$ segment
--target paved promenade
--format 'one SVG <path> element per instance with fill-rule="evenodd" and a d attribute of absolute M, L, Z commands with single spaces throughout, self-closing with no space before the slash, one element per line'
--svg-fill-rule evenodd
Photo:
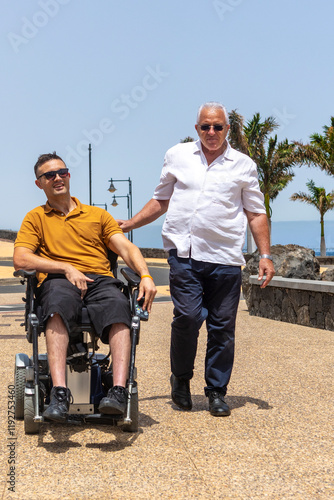
<path fill-rule="evenodd" d="M 31 347 L 25 339 L 21 324 L 23 311 L 0 313 L 1 383 L 0 401 L 1 435 L 1 498 L 25 500 L 54 499 L 136 499 L 288 499 L 309 500 L 334 498 L 333 471 L 333 357 L 334 333 L 250 316 L 241 299 L 236 332 L 237 339 L 235 365 L 227 397 L 232 412 L 230 417 L 218 418 L 210 416 L 203 390 L 203 372 L 206 337 L 204 327 L 201 332 L 194 376 L 191 385 L 194 406 L 192 411 L 185 413 L 175 407 L 170 398 L 169 375 L 169 327 L 172 316 L 172 304 L 168 302 L 155 302 L 149 322 L 143 323 L 137 357 L 139 393 L 139 432 L 135 434 L 124 433 L 117 427 L 91 425 L 83 426 L 43 424 L 39 436 L 24 436 L 23 422 L 16 422 L 14 439 L 8 432 L 8 388 L 13 383 L 14 355 L 19 352 L 31 353 Z M 2 305 L 21 303 L 21 294 L 0 294 Z M 9 491 L 9 461 L 14 459 L 14 492 Z M 43 338 L 40 343 L 40 352 L 46 352 Z"/>

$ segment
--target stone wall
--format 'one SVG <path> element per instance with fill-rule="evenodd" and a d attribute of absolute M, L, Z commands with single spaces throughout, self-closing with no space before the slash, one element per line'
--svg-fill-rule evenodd
<path fill-rule="evenodd" d="M 146 258 L 154 258 L 167 259 L 169 255 L 168 252 L 164 251 L 163 249 L 147 248 L 140 248 L 141 252 L 145 259 Z"/>
<path fill-rule="evenodd" d="M 242 282 L 243 294 L 250 314 L 266 318 L 309 326 L 334 331 L 334 269 L 330 269 L 321 273 L 319 260 L 310 249 L 296 245 L 276 245 L 271 248 L 276 275 L 265 289 L 261 289 L 257 277 L 259 262 L 259 255 L 257 251 L 248 256 L 247 263 L 242 273 Z"/>
<path fill-rule="evenodd" d="M 10 240 L 11 241 L 15 241 L 17 233 L 16 231 L 6 230 L 0 230 L 0 239 Z"/>
<path fill-rule="evenodd" d="M 334 331 L 334 282 L 292 279 L 290 278 L 274 277 L 268 286 L 264 289 L 259 288 L 260 283 L 255 275 L 249 277 L 249 283 L 250 287 L 247 299 L 247 305 L 249 314 L 279 321 L 283 321 L 312 327 Z"/>

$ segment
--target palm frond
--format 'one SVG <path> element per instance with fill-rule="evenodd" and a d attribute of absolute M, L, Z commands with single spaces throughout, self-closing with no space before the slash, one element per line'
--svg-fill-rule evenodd
<path fill-rule="evenodd" d="M 245 154 L 249 155 L 247 142 L 243 131 L 244 123 L 244 117 L 235 110 L 232 110 L 229 114 L 229 122 L 230 126 L 229 135 L 229 141 L 232 147 L 237 150 Z"/>

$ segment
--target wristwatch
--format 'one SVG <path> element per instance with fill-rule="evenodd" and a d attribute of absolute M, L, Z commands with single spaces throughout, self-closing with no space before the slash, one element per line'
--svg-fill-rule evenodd
<path fill-rule="evenodd" d="M 271 255 L 267 254 L 263 254 L 258 258 L 263 259 L 265 258 L 268 259 L 272 261 L 273 259 Z"/>

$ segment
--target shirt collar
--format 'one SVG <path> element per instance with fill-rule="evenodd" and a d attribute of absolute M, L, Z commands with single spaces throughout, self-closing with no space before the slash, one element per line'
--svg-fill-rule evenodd
<path fill-rule="evenodd" d="M 227 160 L 233 160 L 233 149 L 230 144 L 228 140 L 226 138 L 227 146 L 227 147 L 224 153 L 223 152 L 223 157 Z"/>
<path fill-rule="evenodd" d="M 233 161 L 233 149 L 230 144 L 228 140 L 226 138 L 227 146 L 223 154 L 216 158 L 215 163 L 217 160 L 220 161 L 223 159 Z M 196 145 L 195 146 L 194 149 L 194 153 L 200 153 L 202 152 L 204 154 L 202 150 L 202 145 L 200 140 L 198 140 L 192 144 Z"/>
<path fill-rule="evenodd" d="M 75 197 L 71 197 L 72 200 L 76 203 L 76 207 L 70 214 L 70 215 L 74 215 L 78 213 L 83 213 L 87 212 L 87 210 L 84 205 L 82 205 L 80 201 L 76 198 Z M 45 213 L 49 213 L 53 211 L 56 212 L 58 211 L 56 210 L 50 206 L 49 202 L 47 201 L 45 205 L 43 206 Z"/>

